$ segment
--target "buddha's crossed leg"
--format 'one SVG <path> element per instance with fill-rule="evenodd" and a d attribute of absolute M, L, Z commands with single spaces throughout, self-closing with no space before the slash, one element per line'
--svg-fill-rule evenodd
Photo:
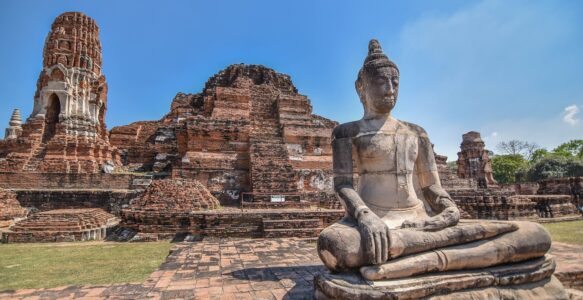
<path fill-rule="evenodd" d="M 347 218 L 327 228 L 322 232 L 318 241 L 318 252 L 325 265 L 333 271 L 361 268 L 361 273 L 366 279 L 375 280 L 405 277 L 435 271 L 441 271 L 480 268 L 506 263 L 522 261 L 542 256 L 549 250 L 551 242 L 550 237 L 544 228 L 538 224 L 529 222 L 469 221 L 435 232 L 406 229 L 395 229 L 390 231 L 391 241 L 389 259 L 386 263 L 378 265 L 371 265 L 365 258 L 362 243 L 353 241 L 360 241 L 361 237 L 355 222 Z"/>

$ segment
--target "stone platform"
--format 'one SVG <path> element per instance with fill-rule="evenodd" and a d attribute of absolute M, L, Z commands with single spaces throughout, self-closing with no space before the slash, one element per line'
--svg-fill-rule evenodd
<path fill-rule="evenodd" d="M 337 274 L 323 273 L 315 278 L 315 298 L 319 300 L 332 299 L 452 299 L 496 299 L 500 297 L 504 299 L 570 299 L 564 291 L 560 282 L 552 274 L 555 269 L 555 259 L 549 256 L 518 263 L 476 270 L 468 270 L 430 274 L 399 279 L 375 281 L 373 282 L 365 280 L 358 273 L 346 274 Z"/>
<path fill-rule="evenodd" d="M 280 239 L 217 239 L 213 238 L 193 243 L 176 243 L 166 261 L 142 284 L 126 284 L 91 286 L 73 286 L 44 289 L 34 289 L 0 292 L 0 299 L 119 299 L 313 299 L 313 280 L 317 274 L 328 274 L 316 252 L 316 244 L 313 240 L 292 238 Z M 564 278 L 563 273 L 580 271 L 583 275 L 583 250 L 582 246 L 555 243 L 550 254 L 556 257 L 557 269 L 555 275 L 559 278 Z"/>
<path fill-rule="evenodd" d="M 105 238 L 107 229 L 116 225 L 119 220 L 114 216 L 99 208 L 94 208 L 90 209 L 59 209 L 36 213 L 23 220 L 19 221 L 2 234 L 2 241 L 6 243 L 33 242 L 66 242 L 92 240 L 100 240 Z"/>
<path fill-rule="evenodd" d="M 203 211 L 152 211 L 147 214 L 129 210 L 122 210 L 122 227 L 137 231 L 138 239 L 154 240 L 171 238 L 178 233 L 187 233 L 204 237 L 241 238 L 255 238 L 264 237 L 277 238 L 290 237 L 313 238 L 317 237 L 322 229 L 344 217 L 344 210 L 330 209 L 248 209 L 244 210 L 233 208 L 223 208 L 223 209 Z"/>

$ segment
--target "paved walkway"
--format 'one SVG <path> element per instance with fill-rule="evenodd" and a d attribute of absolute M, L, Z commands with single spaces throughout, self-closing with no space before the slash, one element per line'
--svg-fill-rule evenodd
<path fill-rule="evenodd" d="M 579 245 L 575 245 L 557 242 L 553 242 L 550 254 L 556 258 L 557 262 L 557 266 L 556 273 L 573 272 L 577 272 L 575 271 L 583 272 L 583 246 Z"/>
<path fill-rule="evenodd" d="M 314 274 L 325 271 L 316 253 L 314 241 L 303 239 L 206 239 L 202 242 L 192 243 L 180 243 L 173 246 L 171 253 L 163 264 L 142 284 L 131 284 L 100 286 L 76 286 L 47 289 L 34 289 L 0 293 L 0 299 L 74 299 L 78 298 L 89 299 L 211 299 L 311 299 Z"/>
<path fill-rule="evenodd" d="M 15 292 L 0 293 L 0 299 L 138 299 L 312 299 L 313 275 L 325 271 L 315 251 L 315 242 L 303 239 L 206 239 L 201 242 L 176 244 L 165 262 L 142 284 L 130 284 L 99 286 L 76 286 L 47 289 L 20 290 Z M 576 269 L 583 269 L 583 247 L 554 242 L 552 253 L 558 260 L 558 272 Z"/>

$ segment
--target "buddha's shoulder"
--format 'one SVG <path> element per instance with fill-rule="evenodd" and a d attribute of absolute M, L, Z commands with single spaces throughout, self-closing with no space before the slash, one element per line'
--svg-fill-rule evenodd
<path fill-rule="evenodd" d="M 361 130 L 361 122 L 362 121 L 358 120 L 337 125 L 333 130 L 332 133 L 332 138 L 334 139 L 347 138 L 351 138 L 356 136 Z"/>
<path fill-rule="evenodd" d="M 407 131 L 411 134 L 420 137 L 424 138 L 428 138 L 427 132 L 420 126 L 416 124 L 404 121 L 397 120 L 402 125 L 403 129 Z"/>
<path fill-rule="evenodd" d="M 358 120 L 356 121 L 340 124 L 335 127 L 332 132 L 332 139 L 348 138 L 352 138 L 357 136 L 361 133 L 370 131 L 370 125 L 366 125 L 368 124 L 362 120 Z M 403 121 L 397 120 L 395 121 L 399 123 L 400 127 L 397 131 L 408 134 L 417 136 L 419 137 L 428 138 L 426 131 L 420 126 L 415 124 Z"/>

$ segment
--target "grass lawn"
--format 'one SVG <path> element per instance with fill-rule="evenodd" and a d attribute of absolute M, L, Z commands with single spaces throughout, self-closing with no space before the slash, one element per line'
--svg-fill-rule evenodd
<path fill-rule="evenodd" d="M 84 242 L 76 243 L 38 244 L 0 244 L 0 291 L 13 289 L 36 288 L 46 288 L 67 285 L 100 284 L 142 282 L 162 263 L 168 254 L 171 246 L 170 242 L 134 243 Z"/>
<path fill-rule="evenodd" d="M 170 242 L 133 243 L 89 242 L 40 244 L 0 244 L 0 291 L 16 289 L 35 288 L 46 288 L 69 285 L 126 283 L 135 282 L 143 282 L 164 260 L 168 254 L 171 246 Z M 551 234 L 553 241 L 583 245 L 583 220 L 566 222 L 542 224 Z"/>
<path fill-rule="evenodd" d="M 562 222 L 542 224 L 550 233 L 553 241 L 562 242 L 572 244 L 576 244 L 583 245 L 583 219 L 578 221 Z"/>

